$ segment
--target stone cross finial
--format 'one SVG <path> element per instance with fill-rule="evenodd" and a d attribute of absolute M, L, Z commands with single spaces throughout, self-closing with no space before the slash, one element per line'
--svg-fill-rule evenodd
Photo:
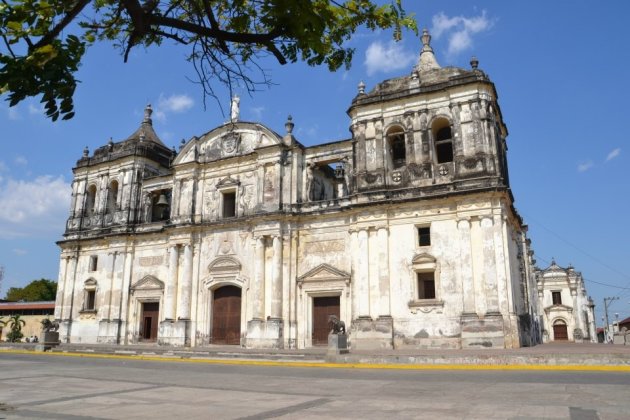
<path fill-rule="evenodd" d="M 151 104 L 147 104 L 144 111 L 144 118 L 143 123 L 152 124 L 152 121 L 151 116 L 153 111 L 152 108 Z"/>
<path fill-rule="evenodd" d="M 234 95 L 231 100 L 230 117 L 231 122 L 233 122 L 238 121 L 239 117 L 240 109 L 239 110 L 240 99 L 238 95 Z"/>

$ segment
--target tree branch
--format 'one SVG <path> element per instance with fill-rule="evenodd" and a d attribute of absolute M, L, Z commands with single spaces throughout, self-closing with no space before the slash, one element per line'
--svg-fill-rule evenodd
<path fill-rule="evenodd" d="M 62 19 L 62 20 L 49 31 L 33 45 L 29 46 L 31 51 L 40 47 L 50 44 L 53 40 L 57 38 L 60 33 L 64 30 L 67 25 L 71 23 L 84 8 L 89 4 L 90 0 L 79 0 L 74 6 Z"/>

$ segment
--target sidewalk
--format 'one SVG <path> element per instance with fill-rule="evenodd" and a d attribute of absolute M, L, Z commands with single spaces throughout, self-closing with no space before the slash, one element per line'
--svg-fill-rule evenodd
<path fill-rule="evenodd" d="M 621 367 L 630 370 L 630 346 L 586 343 L 551 343 L 537 346 L 514 349 L 401 349 L 351 350 L 349 354 L 339 355 L 328 355 L 326 346 L 306 349 L 247 349 L 237 346 L 226 346 L 212 345 L 204 347 L 188 348 L 164 346 L 153 344 L 131 345 L 79 344 L 64 344 L 52 349 L 52 353 L 103 355 L 115 355 L 133 357 L 176 359 L 190 359 L 260 361 L 313 364 L 342 364 L 364 367 L 375 366 L 397 368 L 402 368 L 406 365 L 420 366 L 451 367 L 462 366 L 486 368 L 495 367 L 516 368 L 561 366 L 566 367 Z M 0 350 L 35 351 L 35 344 L 20 344 L 0 343 Z"/>

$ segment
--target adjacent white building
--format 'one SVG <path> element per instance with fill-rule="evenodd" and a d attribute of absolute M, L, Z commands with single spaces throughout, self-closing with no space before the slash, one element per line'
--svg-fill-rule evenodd
<path fill-rule="evenodd" d="M 150 106 L 138 130 L 125 140 L 106 144 L 91 154 L 86 150 L 74 169 L 71 212 L 63 239 L 55 317 L 61 322 L 61 338 L 67 342 L 135 343 L 146 342 L 183 346 L 203 346 L 216 343 L 268 348 L 303 348 L 326 343 L 328 315 L 335 314 L 347 324 L 352 348 L 511 348 L 536 344 L 539 336 L 534 276 L 526 229 L 514 207 L 507 169 L 507 134 L 494 85 L 473 58 L 470 69 L 439 66 L 430 47 L 430 36 L 425 30 L 421 57 L 409 75 L 384 81 L 368 92 L 362 83 L 348 110 L 351 138 L 305 148 L 293 134 L 294 123 L 289 116 L 282 135 L 259 123 L 238 120 L 238 101 L 233 102 L 231 121 L 185 142 L 178 152 L 165 147 L 152 127 Z"/>
<path fill-rule="evenodd" d="M 573 267 L 561 268 L 553 259 L 551 265 L 544 269 L 535 271 L 543 337 L 543 342 L 556 341 L 584 341 L 597 342 L 596 325 L 593 300 L 587 294 L 584 280 L 580 272 L 575 271 Z"/>

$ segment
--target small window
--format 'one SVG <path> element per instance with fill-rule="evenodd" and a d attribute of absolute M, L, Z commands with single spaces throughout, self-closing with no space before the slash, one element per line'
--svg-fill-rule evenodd
<path fill-rule="evenodd" d="M 418 245 L 421 246 L 430 246 L 431 244 L 430 227 L 420 227 L 417 229 L 418 233 Z"/>
<path fill-rule="evenodd" d="M 236 192 L 225 192 L 221 195 L 223 195 L 223 209 L 222 213 L 223 217 L 224 218 L 236 217 Z"/>
<path fill-rule="evenodd" d="M 86 292 L 85 299 L 85 303 L 84 310 L 95 310 L 95 297 L 96 291 L 94 290 L 87 290 Z"/>
<path fill-rule="evenodd" d="M 418 300 L 427 299 L 436 299 L 435 288 L 435 283 L 434 272 L 423 272 L 417 273 L 418 289 Z"/>
<path fill-rule="evenodd" d="M 97 271 L 98 265 L 98 256 L 90 256 L 89 269 L 90 273 L 91 272 Z"/>
<path fill-rule="evenodd" d="M 552 301 L 553 305 L 561 305 L 562 303 L 561 292 L 559 291 L 553 291 L 552 294 Z"/>

